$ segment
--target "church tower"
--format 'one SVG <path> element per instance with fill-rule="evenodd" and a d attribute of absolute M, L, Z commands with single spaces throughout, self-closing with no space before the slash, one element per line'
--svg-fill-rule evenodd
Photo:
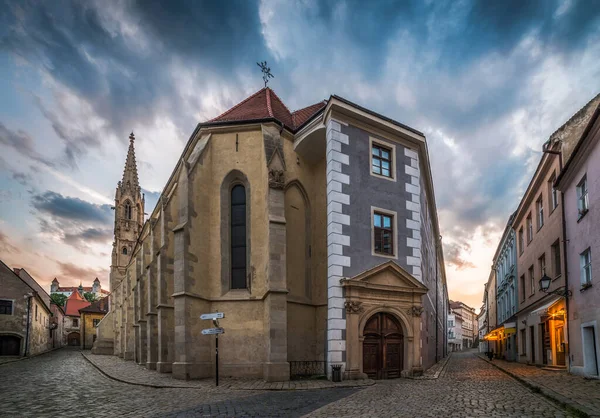
<path fill-rule="evenodd" d="M 114 237 L 110 278 L 110 291 L 112 292 L 124 277 L 126 268 L 128 264 L 137 239 L 142 228 L 144 220 L 144 198 L 139 185 L 134 145 L 135 138 L 133 132 L 129 136 L 130 141 L 123 176 L 116 189 L 114 210 L 115 212 Z"/>

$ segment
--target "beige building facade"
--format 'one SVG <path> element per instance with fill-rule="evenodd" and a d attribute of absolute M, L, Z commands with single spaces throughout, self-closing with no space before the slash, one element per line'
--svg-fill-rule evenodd
<path fill-rule="evenodd" d="M 201 314 L 219 311 L 226 315 L 219 322 L 226 332 L 219 337 L 220 375 L 287 381 L 304 362 L 321 362 L 323 373 L 331 374 L 331 365 L 341 365 L 344 378 L 388 378 L 418 374 L 445 356 L 447 291 L 434 196 L 425 139 L 421 133 L 336 96 L 295 112 L 290 112 L 270 88 L 265 88 L 215 119 L 199 125 L 190 138 L 158 202 L 144 223 L 144 202 L 138 182 L 132 134 L 124 175 L 116 191 L 115 241 L 111 271 L 111 310 L 98 326 L 94 352 L 117 355 L 180 379 L 206 378 L 214 374 L 215 337 L 201 335 L 201 330 L 213 324 L 199 319 Z M 393 361 L 383 364 L 384 355 Z"/>

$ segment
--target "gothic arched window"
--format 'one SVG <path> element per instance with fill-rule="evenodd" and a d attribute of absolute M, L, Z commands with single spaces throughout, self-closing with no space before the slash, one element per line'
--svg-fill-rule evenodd
<path fill-rule="evenodd" d="M 125 247 L 123 247 L 122 252 L 123 255 L 127 255 L 127 248 Z"/>
<path fill-rule="evenodd" d="M 231 191 L 231 204 L 230 213 L 231 225 L 231 289 L 243 289 L 247 288 L 246 275 L 246 238 L 247 234 L 246 225 L 246 191 L 243 185 L 238 184 L 233 187 Z"/>
<path fill-rule="evenodd" d="M 128 201 L 127 201 L 124 206 L 124 213 L 125 219 L 131 220 L 132 218 L 132 210 L 131 203 Z"/>

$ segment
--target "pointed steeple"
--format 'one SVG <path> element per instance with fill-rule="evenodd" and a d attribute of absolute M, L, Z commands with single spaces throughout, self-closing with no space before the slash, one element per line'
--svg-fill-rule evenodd
<path fill-rule="evenodd" d="M 134 145 L 135 137 L 132 131 L 129 137 L 130 142 L 129 146 L 125 165 L 122 179 L 121 183 L 122 187 L 129 188 L 134 191 L 137 191 L 139 187 L 139 183 L 135 153 Z"/>

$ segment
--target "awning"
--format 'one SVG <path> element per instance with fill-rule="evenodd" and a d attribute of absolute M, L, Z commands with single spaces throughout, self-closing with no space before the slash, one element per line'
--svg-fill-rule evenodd
<path fill-rule="evenodd" d="M 548 309 L 553 305 L 562 299 L 562 297 L 560 296 L 555 296 L 555 297 L 550 300 L 550 301 L 538 308 L 534 310 L 529 314 L 531 315 L 543 315 L 548 313 Z"/>
<path fill-rule="evenodd" d="M 508 322 L 503 324 L 504 329 L 504 333 L 507 335 L 516 333 L 516 322 Z"/>

